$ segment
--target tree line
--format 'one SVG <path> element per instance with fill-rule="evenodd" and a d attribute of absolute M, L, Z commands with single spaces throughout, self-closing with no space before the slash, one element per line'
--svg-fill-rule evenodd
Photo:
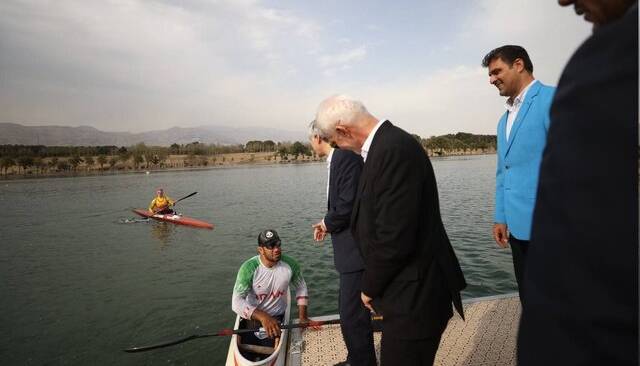
<path fill-rule="evenodd" d="M 233 162 L 234 157 L 228 158 L 223 156 L 218 159 L 218 155 L 238 153 L 272 153 L 274 160 L 277 156 L 282 160 L 297 160 L 299 156 L 313 156 L 309 143 L 296 142 L 292 143 L 288 142 L 258 141 L 254 140 L 244 144 L 229 145 L 193 143 L 183 144 L 175 143 L 168 147 L 156 146 L 148 146 L 142 142 L 129 147 L 105 146 L 55 146 L 33 145 L 0 145 L 0 170 L 5 176 L 9 169 L 16 168 L 18 173 L 34 172 L 38 174 L 46 172 L 73 172 L 84 166 L 87 170 L 95 170 L 99 165 L 99 170 L 112 169 L 144 169 L 174 167 L 183 167 L 206 166 L 211 163 L 216 164 L 222 164 L 226 162 Z M 183 156 L 178 163 L 174 159 L 169 163 L 169 156 Z M 249 161 L 255 158 L 252 154 Z"/>
<path fill-rule="evenodd" d="M 450 134 L 438 136 L 432 136 L 426 139 L 414 134 L 414 136 L 421 144 L 424 148 L 437 154 L 437 152 L 446 152 L 455 150 L 466 151 L 472 151 L 495 152 L 497 144 L 497 139 L 496 135 L 479 135 L 468 133 L 460 132 L 455 134 Z"/>
<path fill-rule="evenodd" d="M 205 166 L 209 164 L 219 164 L 227 162 L 226 157 L 217 155 L 240 153 L 251 153 L 250 161 L 254 159 L 253 153 L 271 153 L 264 159 L 296 160 L 300 157 L 310 157 L 315 156 L 308 142 L 281 142 L 253 140 L 243 144 L 228 145 L 214 144 L 207 144 L 196 142 L 185 144 L 174 143 L 168 147 L 151 146 L 141 143 L 131 146 L 55 146 L 33 145 L 0 145 L 0 171 L 6 175 L 8 170 L 17 168 L 18 174 L 33 170 L 37 173 L 54 171 L 59 172 L 77 171 L 81 166 L 87 169 L 140 169 L 179 167 Z M 413 135 L 431 155 L 440 155 L 452 151 L 471 151 L 494 152 L 496 148 L 496 135 L 478 135 L 460 132 L 460 133 L 422 138 L 417 135 Z M 169 159 L 170 156 L 182 156 L 177 164 L 175 159 Z"/>

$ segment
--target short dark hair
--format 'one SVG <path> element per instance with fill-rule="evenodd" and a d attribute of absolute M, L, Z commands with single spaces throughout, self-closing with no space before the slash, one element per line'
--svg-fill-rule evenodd
<path fill-rule="evenodd" d="M 493 60 L 499 58 L 511 66 L 515 61 L 515 60 L 519 58 L 523 60 L 525 69 L 530 73 L 533 73 L 533 65 L 526 50 L 523 47 L 515 45 L 506 45 L 494 49 L 484 56 L 482 62 L 482 66 L 486 68 Z"/>

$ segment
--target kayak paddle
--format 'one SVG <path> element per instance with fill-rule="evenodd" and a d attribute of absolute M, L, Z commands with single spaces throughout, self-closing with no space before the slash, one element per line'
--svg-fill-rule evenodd
<path fill-rule="evenodd" d="M 184 200 L 185 199 L 193 196 L 199 192 L 196 191 L 175 201 L 174 200 L 173 206 L 180 201 Z M 155 211 L 152 213 L 156 214 L 161 211 L 163 210 L 161 209 L 162 210 Z"/>
<path fill-rule="evenodd" d="M 132 353 L 148 351 L 153 349 L 162 348 L 182 343 L 193 339 L 220 336 L 230 336 L 236 334 L 255 332 L 263 330 L 262 328 L 248 329 L 230 329 L 223 329 L 216 333 L 194 334 L 180 338 L 146 346 L 133 347 L 123 350 L 126 352 Z M 340 324 L 340 319 L 333 319 L 335 320 L 319 321 L 311 321 L 307 323 L 301 323 L 281 325 L 281 329 L 307 328 L 309 327 L 313 328 L 325 325 L 336 324 Z M 372 320 L 380 320 L 382 317 L 373 317 Z"/>

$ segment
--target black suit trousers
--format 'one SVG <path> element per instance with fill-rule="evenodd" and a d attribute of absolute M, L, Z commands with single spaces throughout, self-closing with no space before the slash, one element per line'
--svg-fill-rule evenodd
<path fill-rule="evenodd" d="M 363 306 L 361 299 L 361 285 L 363 270 L 349 273 L 340 273 L 340 280 L 339 305 L 340 324 L 343 337 L 348 353 L 348 359 L 351 365 L 356 366 L 375 366 L 376 362 L 371 321 L 371 316 L 368 309 Z"/>
<path fill-rule="evenodd" d="M 385 336 L 383 332 L 381 348 L 381 365 L 423 366 L 432 366 L 438 349 L 441 337 L 440 335 L 422 339 L 401 339 L 391 336 Z"/>

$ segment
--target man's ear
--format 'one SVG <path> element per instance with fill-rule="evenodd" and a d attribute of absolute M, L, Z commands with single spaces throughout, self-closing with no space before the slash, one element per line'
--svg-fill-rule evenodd
<path fill-rule="evenodd" d="M 513 66 L 516 67 L 516 71 L 521 72 L 525 69 L 524 62 L 521 58 L 516 58 L 513 63 Z"/>
<path fill-rule="evenodd" d="M 261 255 L 265 254 L 263 253 L 264 249 L 263 248 L 259 246 L 258 248 L 257 246 L 257 253 Z"/>
<path fill-rule="evenodd" d="M 351 132 L 348 127 L 344 126 L 345 125 L 338 124 L 335 128 L 337 134 L 343 137 L 351 137 Z"/>

